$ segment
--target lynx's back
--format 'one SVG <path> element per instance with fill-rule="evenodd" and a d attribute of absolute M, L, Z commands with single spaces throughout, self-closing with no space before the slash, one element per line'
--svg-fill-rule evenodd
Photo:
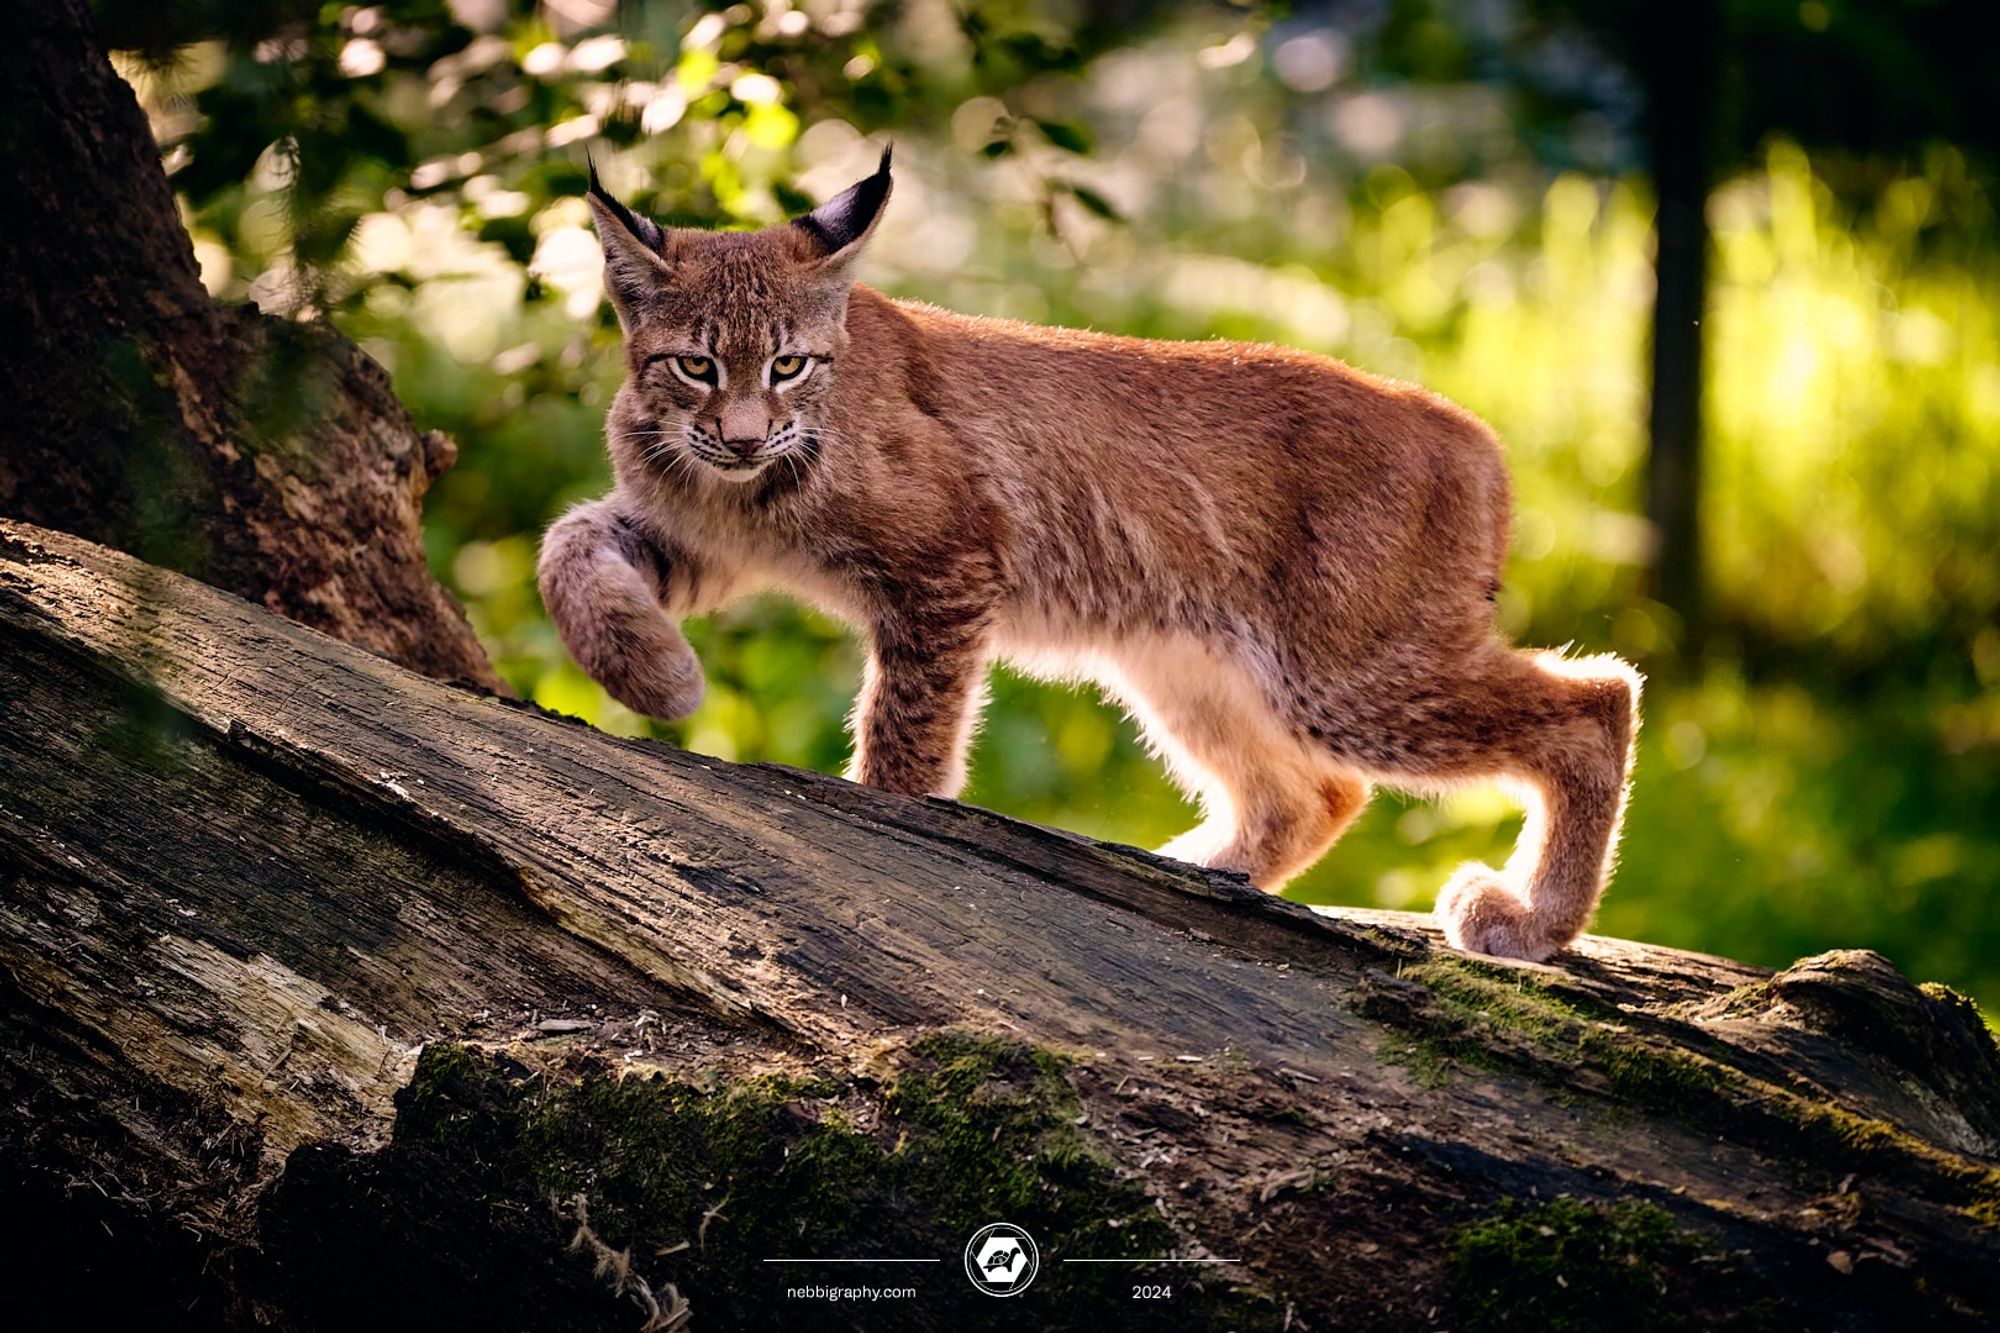
<path fill-rule="evenodd" d="M 1225 594 L 1282 609 L 1313 579 L 1327 598 L 1377 613 L 1422 603 L 1448 588 L 1472 588 L 1459 630 L 1477 635 L 1490 626 L 1490 597 L 1505 557 L 1512 508 L 1499 442 L 1477 418 L 1425 389 L 1376 378 L 1325 357 L 1285 348 L 1229 342 L 1162 342 L 965 316 L 856 289 L 849 305 L 850 366 L 834 408 L 842 432 L 880 432 L 872 405 L 908 399 L 943 428 L 944 457 L 904 459 L 941 487 L 964 485 L 985 491 L 1008 517 L 1009 547 L 1024 598 L 1050 613 L 1153 622 L 1177 607 L 1192 614 Z"/>

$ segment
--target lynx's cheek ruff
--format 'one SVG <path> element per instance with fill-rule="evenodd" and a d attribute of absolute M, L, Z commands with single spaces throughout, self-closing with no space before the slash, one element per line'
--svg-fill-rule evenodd
<path fill-rule="evenodd" d="M 1176 781 L 1202 804 L 1203 822 L 1163 850 L 1274 889 L 1319 858 L 1365 806 L 1377 782 L 1426 793 L 1497 781 L 1524 801 L 1529 817 L 1506 866 L 1461 866 L 1439 894 L 1437 913 L 1453 946 L 1532 960 L 1555 954 L 1585 928 L 1613 867 L 1639 717 L 1640 677 L 1614 656 L 1574 658 L 1510 647 L 1494 630 L 1493 606 L 1511 529 L 1510 485 L 1499 443 L 1479 420 L 1438 396 L 1299 351 L 1247 344 L 1155 342 L 964 316 L 885 298 L 853 282 L 855 265 L 892 192 L 887 153 L 876 173 L 795 222 L 755 233 L 664 231 L 592 183 L 590 196 L 632 370 L 608 417 L 615 490 L 561 518 L 545 537 L 538 577 L 551 616 L 579 664 L 628 707 L 672 719 L 700 703 L 701 670 L 676 623 L 760 586 L 781 586 L 862 628 L 871 650 L 852 722 L 855 778 L 900 792 L 951 796 L 961 787 L 990 661 L 1001 656 L 1046 677 L 1091 680 L 1130 711 Z"/>

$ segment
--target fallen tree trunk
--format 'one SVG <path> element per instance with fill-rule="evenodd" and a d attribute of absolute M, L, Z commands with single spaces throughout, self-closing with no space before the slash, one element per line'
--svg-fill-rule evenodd
<path fill-rule="evenodd" d="M 1861 952 L 1826 954 L 1774 975 L 1719 959 L 1592 938 L 1548 967 L 1455 955 L 1418 918 L 1386 913 L 1314 914 L 1237 882 L 946 802 L 914 802 L 809 773 L 723 764 L 428 680 L 184 578 L 53 532 L 0 522 L 0 1182 L 11 1216 L 32 1220 L 13 1293 L 153 1326 L 324 1328 L 431 1320 L 449 1327 L 1217 1328 L 1991 1325 L 2000 1252 L 2000 1057 L 1970 1004 Z M 1041 1274 L 1013 1301 L 982 1295 L 960 1268 L 966 1238 L 991 1221 L 1023 1226 L 1040 1245 Z M 862 1304 L 797 1295 L 826 1284 L 880 1289 Z"/>

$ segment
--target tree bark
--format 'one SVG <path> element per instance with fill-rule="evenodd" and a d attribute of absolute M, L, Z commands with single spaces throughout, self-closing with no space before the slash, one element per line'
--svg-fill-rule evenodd
<path fill-rule="evenodd" d="M 1650 595 L 1673 611 L 1680 621 L 1677 648 L 1690 660 L 1701 655 L 1707 627 L 1700 509 L 1702 443 L 1703 329 L 1710 234 L 1705 214 L 1713 167 L 1721 22 L 1717 0 L 1692 0 L 1682 5 L 1646 7 L 1641 20 L 1647 36 L 1636 56 L 1648 91 L 1644 136 L 1658 200 L 1654 233 L 1656 286 L 1650 355 L 1651 390 L 1644 508 L 1654 536 L 1647 588 Z"/>
<path fill-rule="evenodd" d="M 1700 955 L 1592 938 L 1548 967 L 1456 955 L 1418 917 L 1366 911 L 1320 915 L 1214 875 L 946 802 L 915 802 L 805 772 L 727 765 L 430 681 L 207 587 L 68 536 L 0 522 L 0 1198 L 26 1228 L 11 1296 L 149 1327 L 334 1329 L 364 1322 L 500 1328 L 1334 1328 L 1991 1326 L 2000 1249 L 2000 1055 L 1969 1003 L 1862 952 L 1828 953 L 1776 974 Z M 1043 1256 L 1033 1287 L 1009 1301 L 973 1289 L 959 1252 L 978 1225 L 1024 1226 Z M 787 1294 L 820 1283 L 914 1288 L 914 1298 L 841 1305 Z"/>
<path fill-rule="evenodd" d="M 9 90 L 0 136 L 8 187 L 0 199 L 0 324 L 8 333 L 0 348 L 0 512 L 91 538 L 199 578 L 436 677 L 501 687 L 459 608 L 426 570 L 419 500 L 456 453 L 445 436 L 416 429 L 377 365 L 331 328 L 271 318 L 248 306 L 218 306 L 205 293 L 145 116 L 99 47 L 83 0 L 39 0 L 0 7 L 0 85 Z"/>

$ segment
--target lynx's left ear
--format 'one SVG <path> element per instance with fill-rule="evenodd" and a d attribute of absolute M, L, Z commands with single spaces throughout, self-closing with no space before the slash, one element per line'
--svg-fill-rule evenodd
<path fill-rule="evenodd" d="M 812 265 L 830 276 L 847 277 L 882 214 L 892 189 L 891 166 L 892 148 L 885 148 L 876 172 L 804 216 L 794 219 L 791 225 L 806 236 Z"/>

